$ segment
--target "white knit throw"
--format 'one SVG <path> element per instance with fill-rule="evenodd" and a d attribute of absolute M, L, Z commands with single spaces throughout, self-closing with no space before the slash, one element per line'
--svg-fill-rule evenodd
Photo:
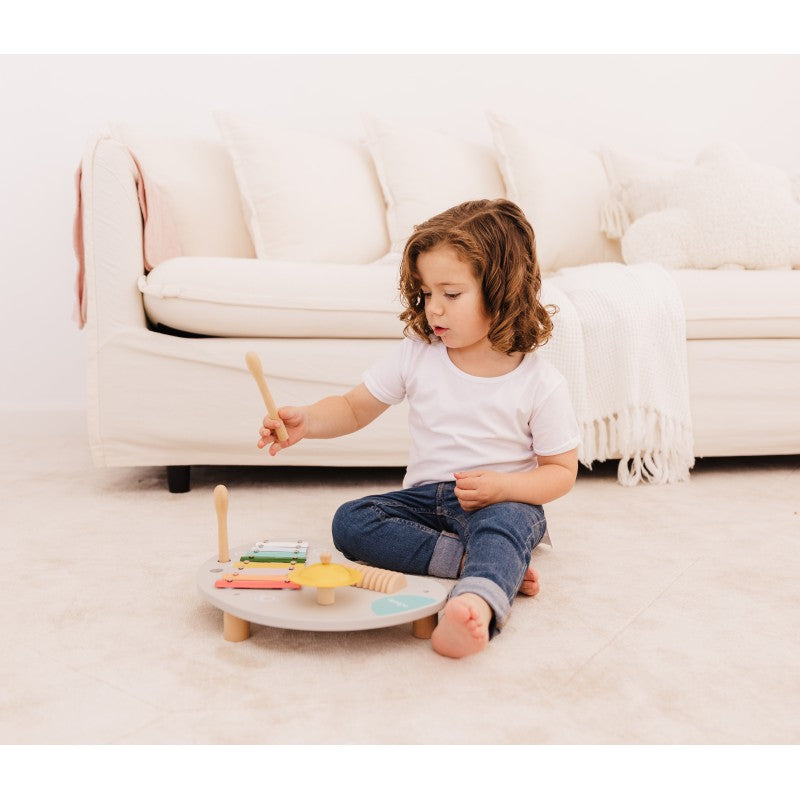
<path fill-rule="evenodd" d="M 544 279 L 541 298 L 544 303 L 558 306 L 552 339 L 540 351 L 567 379 L 582 435 L 578 458 L 587 468 L 594 462 L 619 457 L 618 480 L 630 487 L 641 482 L 666 483 L 687 480 L 694 464 L 692 427 L 689 400 L 684 308 L 675 283 L 667 271 L 657 264 L 615 264 L 607 263 L 568 268 Z"/>

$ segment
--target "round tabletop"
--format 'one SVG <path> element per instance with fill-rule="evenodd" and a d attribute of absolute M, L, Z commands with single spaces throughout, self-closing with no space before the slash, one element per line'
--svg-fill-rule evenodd
<path fill-rule="evenodd" d="M 297 589 L 273 589 L 217 588 L 214 584 L 224 576 L 238 571 L 245 580 L 249 574 L 264 574 L 265 569 L 235 569 L 240 557 L 250 549 L 248 545 L 230 548 L 231 561 L 223 564 L 215 556 L 201 565 L 197 573 L 197 585 L 202 596 L 216 607 L 242 620 L 278 628 L 314 631 L 352 631 L 394 626 L 432 616 L 444 606 L 452 582 L 427 576 L 406 575 L 407 585 L 391 595 L 353 586 L 343 586 L 335 590 L 334 605 L 320 605 L 316 599 L 316 589 L 309 587 Z M 310 541 L 306 563 L 310 565 L 320 561 L 321 548 Z M 357 569 L 359 564 L 346 559 L 336 552 L 332 561 Z M 286 570 L 273 570 L 278 576 L 290 569 L 287 564 Z"/>

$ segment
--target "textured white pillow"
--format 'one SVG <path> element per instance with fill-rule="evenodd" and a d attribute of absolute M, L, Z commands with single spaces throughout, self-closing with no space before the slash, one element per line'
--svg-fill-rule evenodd
<path fill-rule="evenodd" d="M 193 137 L 154 132 L 151 128 L 116 122 L 109 125 L 111 135 L 126 145 L 136 157 L 148 178 L 156 183 L 166 198 L 182 251 L 185 255 L 224 256 L 252 258 L 254 254 L 253 244 L 242 213 L 237 182 L 225 147 L 219 142 Z"/>
<path fill-rule="evenodd" d="M 385 208 L 380 186 L 368 153 L 359 143 L 282 127 L 266 122 L 244 120 L 229 114 L 216 113 L 215 118 L 232 160 L 256 254 L 261 259 L 347 263 L 368 263 L 384 255 L 390 249 L 385 220 Z"/>
<path fill-rule="evenodd" d="M 596 154 L 572 145 L 562 140 L 542 136 L 532 123 L 519 124 L 489 112 L 488 117 L 491 126 L 508 197 L 522 208 L 532 225 L 536 234 L 538 259 L 543 272 L 553 272 L 565 267 L 620 260 L 619 248 L 600 231 L 601 210 L 607 198 L 608 183 L 602 163 Z"/>
<path fill-rule="evenodd" d="M 668 193 L 668 208 L 641 217 L 631 225 L 622 240 L 622 253 L 626 263 L 655 261 L 668 268 L 689 268 L 706 269 L 740 267 L 748 269 L 787 269 L 800 266 L 800 205 L 796 202 L 789 177 L 780 170 L 753 162 L 736 144 L 722 142 L 710 146 L 698 156 L 695 165 L 677 172 Z"/>
<path fill-rule="evenodd" d="M 464 201 L 479 199 L 496 199 L 506 196 L 503 180 L 491 149 L 447 133 L 387 121 L 372 115 L 362 115 L 368 144 L 382 187 L 386 203 L 387 222 L 393 251 L 400 251 L 416 225 Z"/>

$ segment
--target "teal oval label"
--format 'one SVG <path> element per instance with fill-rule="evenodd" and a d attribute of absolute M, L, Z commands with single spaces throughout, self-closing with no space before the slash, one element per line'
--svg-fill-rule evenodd
<path fill-rule="evenodd" d="M 381 616 L 403 612 L 421 608 L 435 603 L 430 597 L 411 595 L 392 595 L 375 600 L 371 607 L 374 613 Z"/>

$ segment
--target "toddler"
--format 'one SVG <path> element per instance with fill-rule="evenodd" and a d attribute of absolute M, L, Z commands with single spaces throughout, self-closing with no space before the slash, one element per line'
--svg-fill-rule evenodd
<path fill-rule="evenodd" d="M 402 490 L 350 501 L 337 510 L 332 525 L 334 545 L 349 559 L 392 570 L 457 579 L 432 638 L 433 649 L 453 659 L 478 652 L 504 627 L 516 593 L 537 594 L 539 578 L 530 566 L 531 553 L 546 533 L 543 505 L 569 492 L 576 478 L 579 431 L 564 378 L 536 351 L 552 334 L 551 310 L 540 303 L 541 276 L 537 262 L 533 229 L 519 207 L 506 199 L 463 202 L 416 227 L 403 252 L 400 280 L 405 336 L 392 353 L 365 373 L 363 383 L 343 395 L 327 397 L 308 407 L 282 407 L 278 412 L 287 429 L 289 440 L 280 443 L 274 433 L 278 422 L 265 417 L 258 444 L 273 455 L 305 438 L 331 438 L 360 430 L 392 405 L 408 399 L 411 448 Z"/>

